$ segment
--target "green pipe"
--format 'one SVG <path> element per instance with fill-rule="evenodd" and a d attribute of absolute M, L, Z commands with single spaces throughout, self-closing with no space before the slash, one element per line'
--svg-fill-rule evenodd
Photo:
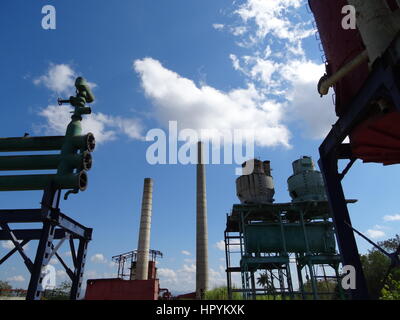
<path fill-rule="evenodd" d="M 83 192 L 87 186 L 87 175 L 85 171 L 80 171 L 82 172 L 64 175 L 45 174 L 41 175 L 27 175 L 5 176 L 0 176 L 0 191 L 17 191 L 40 190 L 44 189 L 53 181 L 56 188 L 61 189 L 78 189 Z"/>
<path fill-rule="evenodd" d="M 5 138 L 0 138 L 0 152 L 10 152 L 33 151 L 42 151 L 57 150 L 61 150 L 64 144 L 66 137 L 64 136 L 44 136 L 42 137 L 27 137 Z M 87 150 L 91 153 L 95 147 L 95 141 L 94 137 L 92 133 L 85 134 L 87 135 L 79 136 L 69 137 L 70 141 L 74 148 L 82 150 Z"/>
<path fill-rule="evenodd" d="M 46 170 L 57 169 L 61 161 L 61 155 L 57 154 L 58 155 L 32 155 L 10 156 L 4 156 L 0 157 L 0 171 L 15 170 Z M 85 152 L 77 154 L 72 154 L 65 156 L 66 165 L 73 169 L 83 170 L 87 171 L 91 169 L 92 163 L 92 158 L 89 152 L 85 151 Z"/>

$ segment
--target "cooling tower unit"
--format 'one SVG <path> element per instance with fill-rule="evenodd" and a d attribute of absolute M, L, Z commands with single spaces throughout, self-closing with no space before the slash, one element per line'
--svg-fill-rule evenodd
<path fill-rule="evenodd" d="M 288 185 L 289 192 L 293 202 L 300 201 L 327 201 L 322 175 L 319 171 L 315 170 L 315 167 L 311 157 L 305 156 L 297 160 L 292 163 L 293 169 L 293 175 L 289 177 L 287 181 Z"/>
<path fill-rule="evenodd" d="M 273 197 L 275 193 L 273 179 L 271 175 L 270 161 L 263 161 L 256 159 L 246 161 L 242 165 L 243 171 L 243 175 L 236 179 L 236 185 L 237 195 L 243 205 L 244 204 L 271 203 L 274 201 Z"/>

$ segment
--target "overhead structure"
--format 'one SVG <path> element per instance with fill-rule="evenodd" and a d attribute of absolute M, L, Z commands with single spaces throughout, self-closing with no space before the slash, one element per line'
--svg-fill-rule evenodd
<path fill-rule="evenodd" d="M 137 266 L 138 254 L 138 250 L 134 250 L 129 252 L 117 255 L 112 257 L 112 260 L 118 265 L 118 269 L 117 274 L 118 278 L 126 280 L 137 280 L 136 272 Z M 157 278 L 157 268 L 156 266 L 157 258 L 162 258 L 163 256 L 162 252 L 154 250 L 149 250 L 148 257 L 149 255 L 148 264 L 148 280 Z"/>
<path fill-rule="evenodd" d="M 345 294 L 338 285 L 340 279 L 339 268 L 341 261 L 340 255 L 336 251 L 336 247 L 333 224 L 330 218 L 328 202 L 321 187 L 322 179 L 319 172 L 315 170 L 311 157 L 303 157 L 293 162 L 294 173 L 288 180 L 289 189 L 293 200 L 289 203 L 269 203 L 264 201 L 238 204 L 233 205 L 231 214 L 227 216 L 227 221 L 225 233 L 226 270 L 227 274 L 228 296 L 232 298 L 234 292 L 241 292 L 245 299 L 255 299 L 259 294 L 276 300 L 278 295 L 283 299 L 309 299 L 344 298 Z M 242 288 L 233 288 L 232 276 L 235 272 L 241 274 Z M 319 290 L 317 284 L 320 279 L 325 280 L 325 284 L 330 284 L 331 288 L 323 291 Z M 293 269 L 297 274 L 297 288 L 294 284 Z M 331 273 L 327 274 L 326 269 L 330 269 Z"/>
<path fill-rule="evenodd" d="M 199 141 L 198 143 L 197 182 L 196 180 L 197 185 L 196 190 L 197 195 L 196 224 L 196 299 L 204 299 L 204 296 L 208 287 L 208 239 L 207 216 L 206 184 L 205 166 L 203 160 L 203 143 Z"/>
<path fill-rule="evenodd" d="M 367 162 L 380 163 L 384 165 L 400 164 L 400 128 L 398 124 L 400 120 L 400 10 L 398 1 L 388 0 L 325 0 L 309 0 L 309 5 L 314 16 L 326 58 L 326 74 L 318 85 L 319 90 L 327 78 L 338 78 L 332 83 L 335 93 L 335 103 L 336 113 L 339 118 L 319 148 L 320 157 L 319 164 L 323 176 L 337 235 L 338 243 L 344 264 L 355 266 L 357 287 L 351 290 L 353 299 L 368 299 L 368 292 L 350 217 L 341 182 L 357 159 Z M 342 8 L 346 5 L 353 5 L 356 11 L 357 29 L 343 29 L 342 24 Z M 354 68 L 350 68 L 339 77 L 335 76 L 358 58 L 360 63 Z M 350 160 L 343 171 L 339 173 L 338 164 L 339 160 Z M 343 142 L 348 136 L 350 143 Z M 361 55 L 368 58 L 360 60 Z"/>
<path fill-rule="evenodd" d="M 150 178 L 144 178 L 144 186 L 143 193 L 141 214 L 139 234 L 137 254 L 136 273 L 136 280 L 148 280 L 148 265 L 149 261 L 150 239 L 151 223 L 152 207 L 153 185 L 153 180 Z"/>
<path fill-rule="evenodd" d="M 9 240 L 14 244 L 14 248 L 0 260 L 0 265 L 16 252 L 20 254 L 31 275 L 26 300 L 40 300 L 46 287 L 44 281 L 48 264 L 52 258 L 56 257 L 64 268 L 72 283 L 70 298 L 74 300 L 80 297 L 81 285 L 85 263 L 87 246 L 92 234 L 92 229 L 83 226 L 63 213 L 59 209 L 61 190 L 69 190 L 65 193 L 64 200 L 70 194 L 86 190 L 88 182 L 86 171 L 91 169 L 92 163 L 91 153 L 95 146 L 95 139 L 91 133 L 82 136 L 81 120 L 83 115 L 91 114 L 91 108 L 85 105 L 94 101 L 94 97 L 85 79 L 78 77 L 75 82 L 76 96 L 72 96 L 69 100 L 59 100 L 59 104 L 67 103 L 74 107 L 71 117 L 71 121 L 68 125 L 65 136 L 47 137 L 34 137 L 26 136 L 18 138 L 0 138 L 0 152 L 14 153 L 38 151 L 59 151 L 59 154 L 9 155 L 0 157 L 0 171 L 57 170 L 53 173 L 20 175 L 0 175 L 0 191 L 19 191 L 44 190 L 40 209 L 0 210 L 0 240 Z M 57 251 L 65 241 L 69 242 L 74 267 L 69 268 Z M 39 240 L 34 262 L 28 257 L 24 248 L 32 240 Z M 10 224 L 17 224 L 42 223 L 42 229 L 11 229 Z M 78 240 L 78 250 L 74 249 L 76 245 L 74 240 Z M 60 240 L 56 245 L 55 240 Z"/>

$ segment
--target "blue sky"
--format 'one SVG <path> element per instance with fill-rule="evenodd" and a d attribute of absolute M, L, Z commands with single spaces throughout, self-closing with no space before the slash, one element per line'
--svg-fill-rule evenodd
<path fill-rule="evenodd" d="M 276 188 L 276 201 L 289 201 L 286 180 L 292 173 L 291 162 L 303 155 L 311 155 L 316 162 L 318 158 L 318 147 L 335 119 L 332 96 L 320 99 L 316 91 L 316 83 L 324 71 L 318 46 L 311 23 L 312 17 L 301 0 L 285 0 L 199 1 L 172 0 L 168 1 L 143 0 L 110 2 L 101 0 L 37 1 L 8 0 L 0 2 L 0 39 L 3 49 L 0 54 L 2 113 L 3 124 L 0 130 L 0 137 L 21 136 L 27 131 L 32 135 L 63 134 L 68 118 L 68 107 L 56 107 L 56 99 L 73 94 L 72 81 L 77 75 L 83 75 L 93 84 L 96 101 L 92 107 L 94 113 L 83 122 L 84 130 L 94 132 L 98 142 L 87 190 L 62 203 L 62 210 L 87 226 L 94 228 L 93 240 L 90 244 L 86 276 L 92 278 L 113 276 L 117 270 L 111 263 L 111 256 L 136 248 L 143 180 L 146 176 L 154 178 L 154 193 L 151 247 L 165 253 L 158 266 L 163 287 L 189 292 L 194 289 L 195 225 L 195 165 L 150 165 L 146 159 L 146 150 L 152 144 L 144 139 L 149 130 L 155 128 L 167 129 L 169 120 L 177 120 L 179 128 L 230 130 L 252 128 L 257 132 L 255 154 L 258 158 L 271 160 Z M 399 168 L 357 163 L 344 180 L 345 193 L 348 197 L 360 200 L 350 207 L 354 226 L 377 240 L 383 240 L 397 234 L 400 222 L 398 212 Z M 217 245 L 223 238 L 226 215 L 238 200 L 235 195 L 235 164 L 207 165 L 207 181 L 211 286 L 224 283 L 224 253 Z M 27 287 L 28 275 L 20 258 L 16 255 L 0 268 L 0 279 L 9 281 L 14 287 Z M 40 192 L 0 193 L 1 208 L 36 207 L 40 200 Z M 57 13 L 57 30 L 43 30 L 41 8 L 48 4 L 54 5 Z M 364 240 L 358 239 L 360 251 L 365 253 L 370 247 Z M 29 255 L 34 255 L 35 243 L 30 243 L 28 250 Z M 8 243 L 1 243 L 0 252 L 5 255 Z M 59 271 L 58 281 L 66 277 Z M 58 271 L 62 269 L 59 263 L 54 265 Z M 66 247 L 61 250 L 68 259 Z"/>

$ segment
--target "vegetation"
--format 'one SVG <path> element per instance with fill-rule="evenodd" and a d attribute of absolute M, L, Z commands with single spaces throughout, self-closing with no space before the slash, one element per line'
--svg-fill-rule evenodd
<path fill-rule="evenodd" d="M 44 292 L 43 299 L 48 300 L 69 300 L 70 298 L 70 292 L 72 284 L 71 281 L 63 281 L 59 286 L 52 290 L 47 290 Z"/>
<path fill-rule="evenodd" d="M 228 300 L 228 294 L 226 285 L 221 287 L 217 287 L 213 289 L 206 292 L 205 297 L 206 300 Z M 242 294 L 240 293 L 234 292 L 233 295 L 233 300 L 242 300 Z"/>
<path fill-rule="evenodd" d="M 400 281 L 393 280 L 392 276 L 389 276 L 387 281 L 384 287 L 381 291 L 381 295 L 380 299 L 383 300 L 400 300 Z"/>
<path fill-rule="evenodd" d="M 336 281 L 330 280 L 318 280 L 316 283 L 317 290 L 318 294 L 318 298 L 321 300 L 336 300 L 340 299 L 340 297 L 338 285 Z M 312 299 L 313 299 L 313 295 L 311 293 L 313 292 L 312 288 L 312 284 L 311 281 L 307 281 L 304 285 L 304 292 L 308 293 L 306 294 L 307 300 Z"/>
<path fill-rule="evenodd" d="M 8 296 L 9 294 L 9 290 L 13 289 L 12 288 L 12 286 L 6 281 L 0 281 L 0 296 Z"/>
<path fill-rule="evenodd" d="M 366 254 L 361 256 L 361 260 L 369 292 L 371 298 L 376 300 L 381 298 L 384 299 L 389 299 L 389 297 L 395 297 L 399 295 L 400 270 L 399 268 L 395 269 L 387 276 L 387 272 L 390 265 L 390 259 L 385 255 L 375 248 L 374 248 Z M 389 239 L 378 243 L 378 245 L 390 253 L 395 252 L 400 244 L 400 236 L 396 234 L 395 238 Z"/>

